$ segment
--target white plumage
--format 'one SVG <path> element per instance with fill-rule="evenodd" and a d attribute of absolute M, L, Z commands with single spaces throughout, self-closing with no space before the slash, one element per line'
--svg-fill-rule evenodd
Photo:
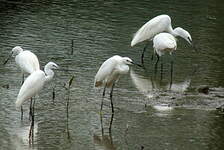
<path fill-rule="evenodd" d="M 162 56 L 165 52 L 169 52 L 171 55 L 173 51 L 176 50 L 177 46 L 176 40 L 174 36 L 168 33 L 159 33 L 161 34 L 157 34 L 153 39 L 153 47 L 155 52 L 160 56 Z"/>
<path fill-rule="evenodd" d="M 105 86 L 107 87 L 111 87 L 113 84 L 114 83 L 118 81 L 120 75 L 128 73 L 129 69 L 129 65 L 133 63 L 131 59 L 127 57 L 123 57 L 116 55 L 108 59 L 102 64 L 97 73 L 95 77 L 95 79 L 94 86 L 97 87 Z"/>
<path fill-rule="evenodd" d="M 16 108 L 17 108 L 21 107 L 22 103 L 27 100 L 34 96 L 38 93 L 39 93 L 42 88 L 43 90 L 43 87 L 46 82 L 46 81 L 50 81 L 53 77 L 54 75 L 54 71 L 53 73 L 52 69 L 57 69 L 58 67 L 55 63 L 51 62 L 50 62 L 45 66 L 44 71 L 46 72 L 44 72 L 41 70 L 34 71 L 31 75 L 29 75 L 25 81 L 20 89 L 19 93 L 17 97 L 16 103 Z"/>
<path fill-rule="evenodd" d="M 136 33 L 133 38 L 131 42 L 131 46 L 133 46 L 137 44 L 138 43 L 142 42 L 146 40 L 151 40 L 155 37 L 154 36 L 162 32 L 167 32 L 171 34 L 175 37 L 179 36 L 183 38 L 190 44 L 192 44 L 192 40 L 191 36 L 187 31 L 182 28 L 178 27 L 173 30 L 171 22 L 171 18 L 167 15 L 160 15 L 153 18 L 144 24 Z"/>
<path fill-rule="evenodd" d="M 39 62 L 37 56 L 33 53 L 29 51 L 28 50 L 24 51 L 23 50 L 20 46 L 17 46 L 13 48 L 12 51 L 13 56 L 15 56 L 15 59 L 16 63 L 20 68 L 23 74 L 25 73 L 29 73 L 30 74 L 35 71 L 40 70 Z"/>

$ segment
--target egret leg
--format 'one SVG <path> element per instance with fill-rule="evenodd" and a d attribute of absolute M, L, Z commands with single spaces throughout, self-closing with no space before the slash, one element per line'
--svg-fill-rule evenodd
<path fill-rule="evenodd" d="M 103 100 L 105 95 L 106 87 L 108 85 L 105 85 L 103 92 L 101 103 L 101 105 L 100 114 L 102 112 L 103 104 Z"/>
<path fill-rule="evenodd" d="M 154 52 L 151 57 L 151 61 L 153 61 L 154 56 Z"/>
<path fill-rule="evenodd" d="M 112 98 L 113 94 L 113 90 L 115 85 L 115 83 L 113 83 L 110 94 L 111 106 L 112 110 L 112 114 L 114 114 L 114 110 Z"/>
<path fill-rule="evenodd" d="M 146 43 L 145 47 L 144 47 L 141 57 L 141 61 L 143 67 L 144 65 L 144 54 L 146 50 L 147 46 L 148 48 L 149 43 Z"/>
<path fill-rule="evenodd" d="M 101 131 L 103 137 L 104 135 L 104 131 L 103 122 L 103 118 L 102 113 L 100 113 L 100 117 L 101 125 Z"/>
<path fill-rule="evenodd" d="M 32 111 L 31 115 L 32 114 L 31 118 L 31 122 L 29 134 L 29 141 L 30 145 L 32 141 L 33 144 L 33 138 L 34 132 L 33 134 L 34 130 L 34 116 L 35 118 L 34 111 L 35 113 L 34 109 L 35 110 L 34 108 L 35 104 L 35 100 L 34 98 L 32 103 L 32 107 L 31 111 L 32 109 L 31 113 Z"/>
<path fill-rule="evenodd" d="M 23 85 L 24 81 L 24 77 L 25 79 L 23 72 L 22 74 L 22 80 L 21 85 Z"/>
<path fill-rule="evenodd" d="M 21 105 L 21 122 L 23 119 L 23 107 Z"/>
<path fill-rule="evenodd" d="M 104 87 L 102 98 L 101 103 L 100 115 L 101 127 L 102 137 L 104 134 L 103 121 L 102 110 L 103 106 L 103 102 L 105 94 L 107 83 Z"/>
<path fill-rule="evenodd" d="M 157 73 L 157 65 L 159 61 L 159 56 L 156 52 L 157 60 L 155 64 L 155 73 Z"/>
<path fill-rule="evenodd" d="M 112 112 L 111 117 L 109 128 L 109 135 L 111 136 L 112 122 L 113 124 L 114 112 L 113 114 Z"/>
<path fill-rule="evenodd" d="M 112 125 L 114 116 L 114 112 L 113 114 L 112 112 L 111 117 L 109 128 L 109 134 L 110 140 L 110 144 L 113 145 L 112 131 Z"/>
<path fill-rule="evenodd" d="M 173 79 L 173 61 L 171 61 L 171 72 L 170 70 L 171 74 L 170 86 L 169 89 L 171 90 Z"/>
<path fill-rule="evenodd" d="M 32 109 L 33 101 L 32 96 L 30 100 L 30 105 L 29 116 L 29 120 L 32 121 Z"/>
<path fill-rule="evenodd" d="M 161 56 L 161 78 L 160 79 L 162 83 L 163 75 L 163 61 Z"/>

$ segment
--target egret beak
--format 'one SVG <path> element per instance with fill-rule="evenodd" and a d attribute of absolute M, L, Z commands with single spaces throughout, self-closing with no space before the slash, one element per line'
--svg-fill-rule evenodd
<path fill-rule="evenodd" d="M 9 60 L 12 56 L 13 52 L 12 51 L 4 62 L 3 65 L 5 65 Z"/>
<path fill-rule="evenodd" d="M 136 65 L 142 68 L 143 68 L 143 66 L 139 64 L 132 62 L 130 62 L 134 65 Z"/>
<path fill-rule="evenodd" d="M 195 52 L 198 52 L 198 50 L 193 42 L 189 37 L 188 40 L 189 43 L 193 48 Z"/>
<path fill-rule="evenodd" d="M 64 69 L 60 68 L 56 71 L 66 71 L 64 72 L 72 71 L 76 71 L 73 69 Z"/>
<path fill-rule="evenodd" d="M 59 69 L 61 68 L 57 65 L 55 69 Z"/>

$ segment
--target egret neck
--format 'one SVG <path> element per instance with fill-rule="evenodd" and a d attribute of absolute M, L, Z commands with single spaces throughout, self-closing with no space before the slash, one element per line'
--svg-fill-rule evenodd
<path fill-rule="evenodd" d="M 54 75 L 54 73 L 52 69 L 51 70 L 47 64 L 44 69 L 44 71 L 46 75 L 46 81 L 49 81 L 53 79 Z"/>

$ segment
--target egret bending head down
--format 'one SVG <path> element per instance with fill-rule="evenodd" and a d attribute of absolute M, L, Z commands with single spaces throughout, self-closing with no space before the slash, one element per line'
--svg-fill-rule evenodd
<path fill-rule="evenodd" d="M 149 40 L 153 40 L 155 36 L 161 33 L 166 32 L 170 34 L 175 37 L 180 37 L 186 40 L 189 44 L 193 46 L 194 50 L 197 51 L 196 47 L 193 45 L 191 36 L 189 32 L 184 29 L 180 27 L 173 29 L 171 22 L 171 18 L 167 15 L 160 15 L 153 18 L 144 24 L 135 34 L 131 42 L 131 46 L 133 46 L 137 44 L 146 40 L 151 41 Z M 141 60 L 142 64 L 144 63 L 143 59 L 145 50 L 148 46 L 148 42 L 147 42 L 142 53 Z"/>
<path fill-rule="evenodd" d="M 188 31 L 180 27 L 178 27 L 174 29 L 172 28 L 171 19 L 169 16 L 164 14 L 165 15 L 160 15 L 153 18 L 144 24 L 136 33 L 133 38 L 131 42 L 131 46 L 133 46 L 137 44 L 138 43 L 142 42 L 146 40 L 151 40 L 155 37 L 154 36 L 162 32 L 167 32 L 171 34 L 176 37 L 180 36 L 181 37 L 185 39 L 188 43 L 192 45 L 192 40 L 191 36 Z"/>
<path fill-rule="evenodd" d="M 115 83 L 119 80 L 119 77 L 123 74 L 127 74 L 129 71 L 129 65 L 134 64 L 135 64 L 131 59 L 127 57 L 123 57 L 116 55 L 108 59 L 102 64 L 97 73 L 95 77 L 94 86 L 97 87 L 104 87 L 103 93 L 103 97 L 104 99 L 105 93 L 106 86 L 107 87 L 111 87 L 110 97 L 112 110 L 112 113 L 114 113 L 114 111 L 112 99 L 112 94 Z M 103 104 L 103 98 L 102 100 L 101 105 L 101 110 L 99 111 L 102 111 Z"/>
<path fill-rule="evenodd" d="M 39 62 L 39 61 L 36 55 L 30 51 L 26 50 L 25 51 L 19 46 L 17 46 L 12 49 L 11 53 L 4 63 L 5 65 L 11 57 L 15 57 L 15 61 L 16 63 L 20 68 L 22 72 L 22 74 L 26 73 L 31 74 L 31 73 L 40 69 Z"/>

